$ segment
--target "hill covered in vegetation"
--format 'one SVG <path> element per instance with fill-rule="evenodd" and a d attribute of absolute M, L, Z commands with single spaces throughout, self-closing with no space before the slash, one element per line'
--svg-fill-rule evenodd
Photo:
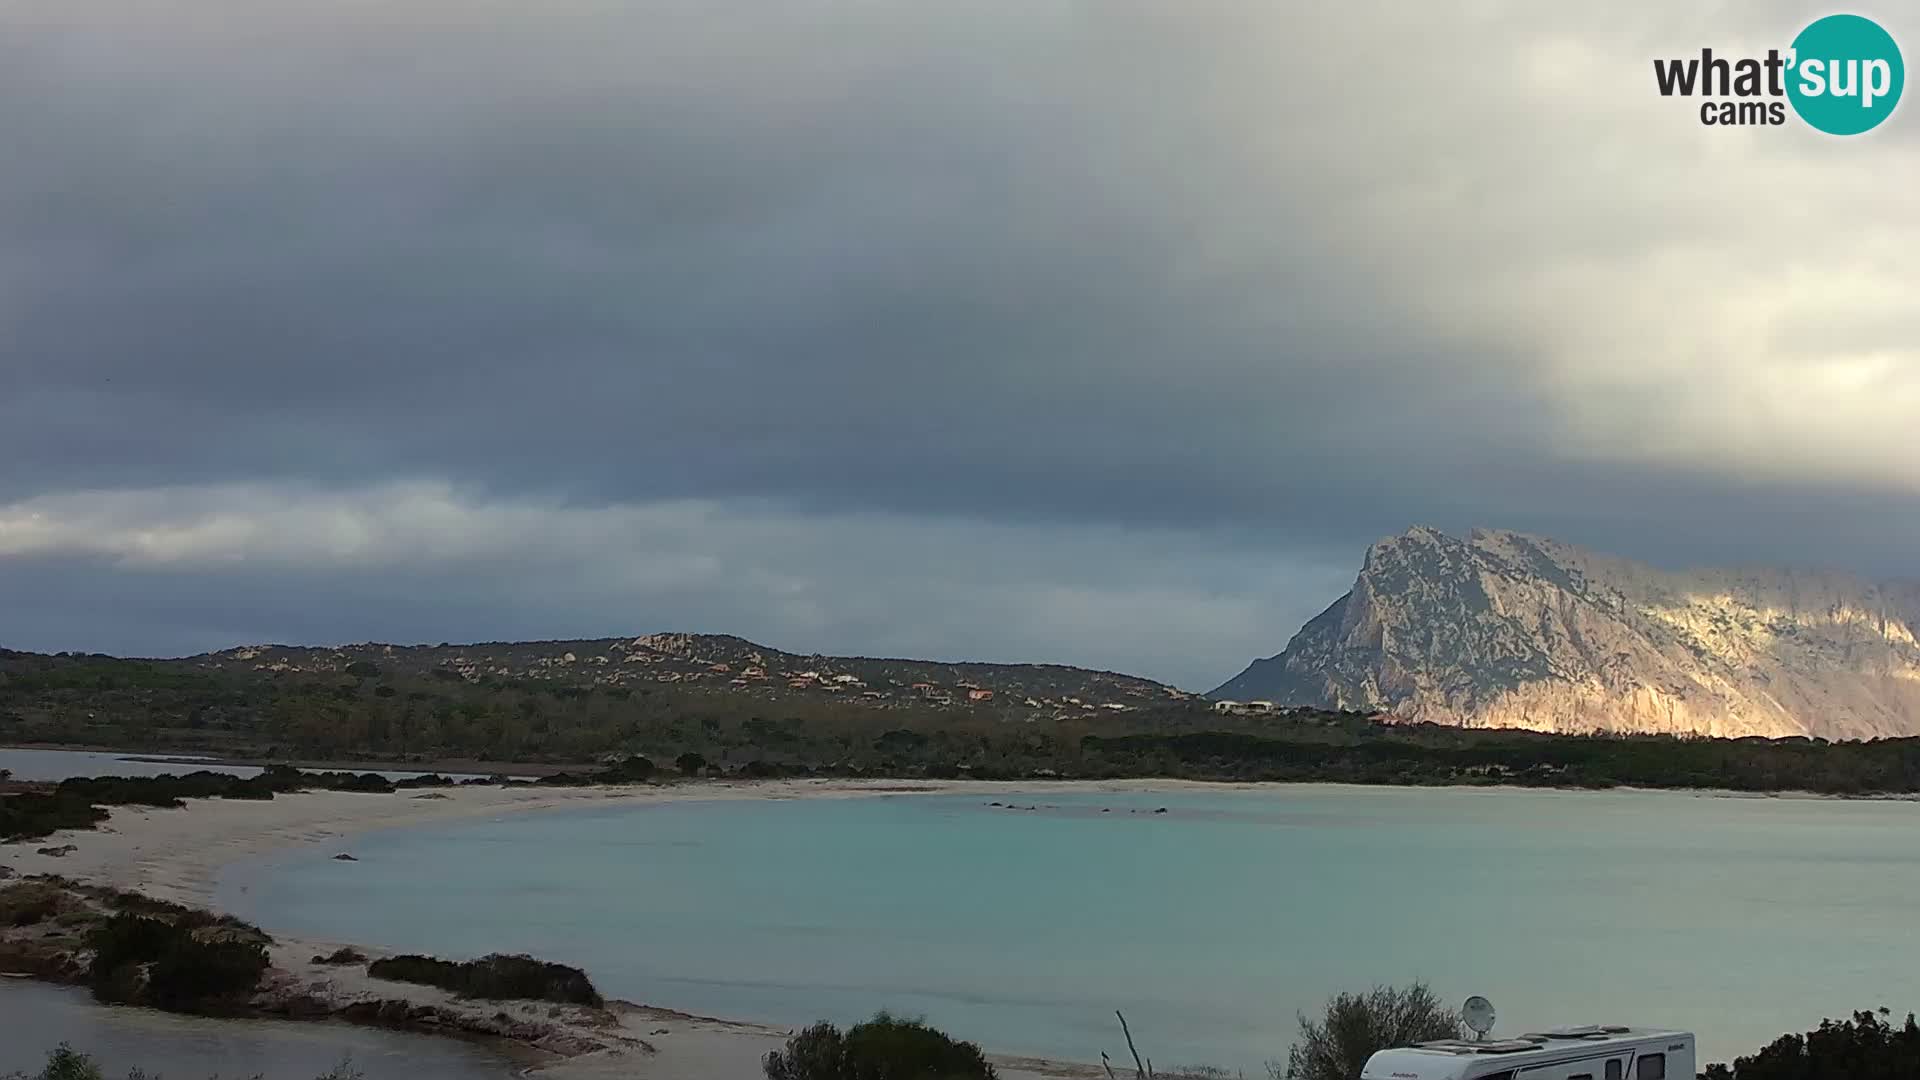
<path fill-rule="evenodd" d="M 1128 708 L 1037 708 L 990 699 L 963 705 L 907 695 L 877 703 L 828 693 L 759 694 L 706 680 L 604 682 L 486 670 L 463 672 L 442 662 L 328 658 L 327 665 L 296 664 L 291 656 L 157 661 L 12 653 L 0 657 L 0 741 L 216 754 L 243 759 L 427 764 L 453 759 L 543 764 L 551 771 L 640 756 L 686 775 L 1038 778 L 1170 777 L 1200 779 L 1418 784 L 1693 787 L 1762 791 L 1795 789 L 1840 794 L 1920 793 L 1920 738 L 1835 743 L 1809 738 L 1710 739 L 1656 735 L 1568 735 L 1381 721 L 1368 714 L 1299 709 L 1270 714 L 1224 715 L 1195 698 L 1144 698 Z"/>

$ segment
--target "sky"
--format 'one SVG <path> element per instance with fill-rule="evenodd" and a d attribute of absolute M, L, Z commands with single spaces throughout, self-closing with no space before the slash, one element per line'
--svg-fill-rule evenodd
<path fill-rule="evenodd" d="M 1348 587 L 1369 543 L 1412 526 L 1515 528 L 1665 566 L 1774 563 L 1920 577 L 1920 101 L 1865 136 L 1835 139 L 1802 125 L 1717 129 L 1654 88 L 1654 57 L 1763 54 L 1827 11 L 1790 3 L 1272 2 L 716 0 L 217 0 L 27 3 L 0 5 L 0 645 L 170 656 L 257 642 L 458 641 L 723 631 L 792 651 L 1083 664 L 1208 689 L 1267 654 Z M 1915 51 L 1920 20 L 1889 5 L 1882 24 Z"/>

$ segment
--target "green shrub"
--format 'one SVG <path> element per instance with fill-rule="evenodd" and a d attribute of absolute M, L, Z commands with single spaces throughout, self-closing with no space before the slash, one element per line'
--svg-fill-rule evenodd
<path fill-rule="evenodd" d="M 179 1011 L 201 1011 L 217 1003 L 252 992 L 269 963 L 265 947 L 257 941 L 227 937 L 201 940 L 189 926 L 122 912 L 94 928 L 88 944 L 96 951 L 88 972 L 96 997 L 111 1001 L 141 1000 L 161 1008 Z M 146 965 L 144 985 L 139 969 Z"/>
<path fill-rule="evenodd" d="M 179 931 L 171 924 L 159 919 L 124 912 L 115 915 L 95 928 L 90 936 L 89 945 L 95 952 L 88 972 L 96 982 L 125 967 L 153 961 L 161 955 Z"/>
<path fill-rule="evenodd" d="M 239 997 L 252 992 L 269 963 L 264 947 L 256 943 L 233 940 L 202 941 L 183 933 L 174 939 L 159 959 L 154 962 L 148 973 L 148 991 L 152 1004 L 164 1009 L 193 1011 L 219 999 Z"/>
<path fill-rule="evenodd" d="M 23 1073 L 11 1073 L 0 1076 L 0 1080 L 103 1080 L 103 1071 L 91 1056 L 74 1050 L 64 1041 L 48 1054 L 47 1062 L 40 1072 L 30 1077 Z M 364 1074 L 354 1066 L 349 1056 L 343 1059 L 329 1071 L 320 1075 L 316 1080 L 363 1080 Z M 157 1074 L 150 1074 L 137 1067 L 129 1070 L 126 1080 L 161 1080 Z"/>
<path fill-rule="evenodd" d="M 65 892 L 56 885 L 38 881 L 22 881 L 0 889 L 0 926 L 22 927 L 37 924 L 61 914 L 73 905 Z"/>
<path fill-rule="evenodd" d="M 582 970 L 521 955 L 492 954 L 475 961 L 453 962 L 426 956 L 410 954 L 373 961 L 367 972 L 377 978 L 434 986 L 466 997 L 511 1000 L 536 1000 L 601 1007 L 605 1001 Z"/>
<path fill-rule="evenodd" d="M 1330 999 L 1320 1020 L 1299 1015 L 1300 1041 L 1291 1048 L 1284 1067 L 1277 1062 L 1268 1066 L 1275 1080 L 1350 1080 L 1359 1076 L 1368 1058 L 1379 1050 L 1431 1040 L 1458 1037 L 1462 1031 L 1458 1014 L 1442 1004 L 1425 983 L 1417 982 L 1407 987 L 1376 986 L 1365 994 L 1341 993 Z"/>
<path fill-rule="evenodd" d="M 73 1050 L 69 1044 L 61 1043 L 48 1056 L 47 1063 L 34 1080 L 102 1080 L 103 1072 L 90 1056 Z"/>
<path fill-rule="evenodd" d="M 624 781 L 641 781 L 649 779 L 655 773 L 655 765 L 648 757 L 633 755 L 609 766 L 599 775 L 598 779 L 617 782 Z"/>
<path fill-rule="evenodd" d="M 1824 1020 L 1818 1029 L 1804 1035 L 1786 1034 L 1754 1055 L 1737 1058 L 1733 1065 L 1713 1064 L 1702 1074 L 1705 1080 L 1907 1080 L 1920 1075 L 1920 1028 L 1910 1013 L 1902 1027 L 1894 1027 L 1887 1018 L 1887 1009 L 1856 1012 L 1850 1021 Z"/>
<path fill-rule="evenodd" d="M 833 1023 L 816 1023 L 788 1041 L 784 1049 L 767 1054 L 763 1066 L 767 1080 L 996 1080 L 996 1072 L 976 1044 L 956 1040 L 918 1020 L 902 1020 L 883 1012 L 843 1033 Z"/>
<path fill-rule="evenodd" d="M 56 794 L 26 792 L 0 798 L 0 840 L 38 839 L 63 829 L 90 829 L 108 817 L 107 811 L 82 799 L 64 798 Z"/>

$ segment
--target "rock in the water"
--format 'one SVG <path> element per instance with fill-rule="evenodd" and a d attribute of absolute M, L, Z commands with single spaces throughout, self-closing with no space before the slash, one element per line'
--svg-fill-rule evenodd
<path fill-rule="evenodd" d="M 342 852 L 332 857 L 336 861 L 358 861 L 356 857 L 348 853 Z"/>

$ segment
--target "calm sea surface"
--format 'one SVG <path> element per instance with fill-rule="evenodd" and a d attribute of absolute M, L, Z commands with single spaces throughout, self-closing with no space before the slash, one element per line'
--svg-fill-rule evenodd
<path fill-rule="evenodd" d="M 0 747 L 0 769 L 10 770 L 14 780 L 51 782 L 76 777 L 112 776 L 141 777 L 168 774 L 181 775 L 200 769 L 251 778 L 262 771 L 258 767 L 222 764 L 210 765 L 145 755 L 150 760 L 135 760 L 120 752 L 70 751 Z"/>
<path fill-rule="evenodd" d="M 1858 1006 L 1920 1007 L 1920 809 L 1912 803 L 1723 798 L 1683 794 L 1309 787 L 1247 792 L 1017 797 L 1014 811 L 985 805 L 1000 795 L 681 803 L 548 813 L 370 834 L 352 844 L 360 862 L 334 862 L 327 851 L 266 857 L 232 867 L 220 886 L 222 905 L 276 929 L 454 956 L 518 950 L 585 967 L 609 994 L 700 1012 L 789 1024 L 859 1018 L 881 1007 L 916 1015 L 998 1050 L 1087 1060 L 1124 1049 L 1111 1013 L 1124 1009 L 1144 1050 L 1161 1063 L 1212 1063 L 1249 1070 L 1286 1051 L 1296 1015 L 1338 990 L 1425 977 L 1449 1000 L 1484 992 L 1501 1008 L 1501 1031 L 1575 1022 L 1662 1023 L 1697 1029 L 1709 1059 L 1723 1058 Z"/>
<path fill-rule="evenodd" d="M 149 1010 L 98 1005 L 83 990 L 12 980 L 0 980 L 0 1076 L 17 1070 L 37 1074 L 49 1050 L 64 1041 L 96 1058 L 108 1077 L 123 1077 L 131 1067 L 178 1080 L 199 1080 L 212 1076 L 244 1078 L 262 1074 L 269 1080 L 310 1080 L 346 1058 L 370 1080 L 510 1080 L 516 1072 L 506 1059 L 479 1046 L 451 1039 L 388 1032 L 327 1023 L 258 1021 L 236 1022 L 170 1015 Z"/>

